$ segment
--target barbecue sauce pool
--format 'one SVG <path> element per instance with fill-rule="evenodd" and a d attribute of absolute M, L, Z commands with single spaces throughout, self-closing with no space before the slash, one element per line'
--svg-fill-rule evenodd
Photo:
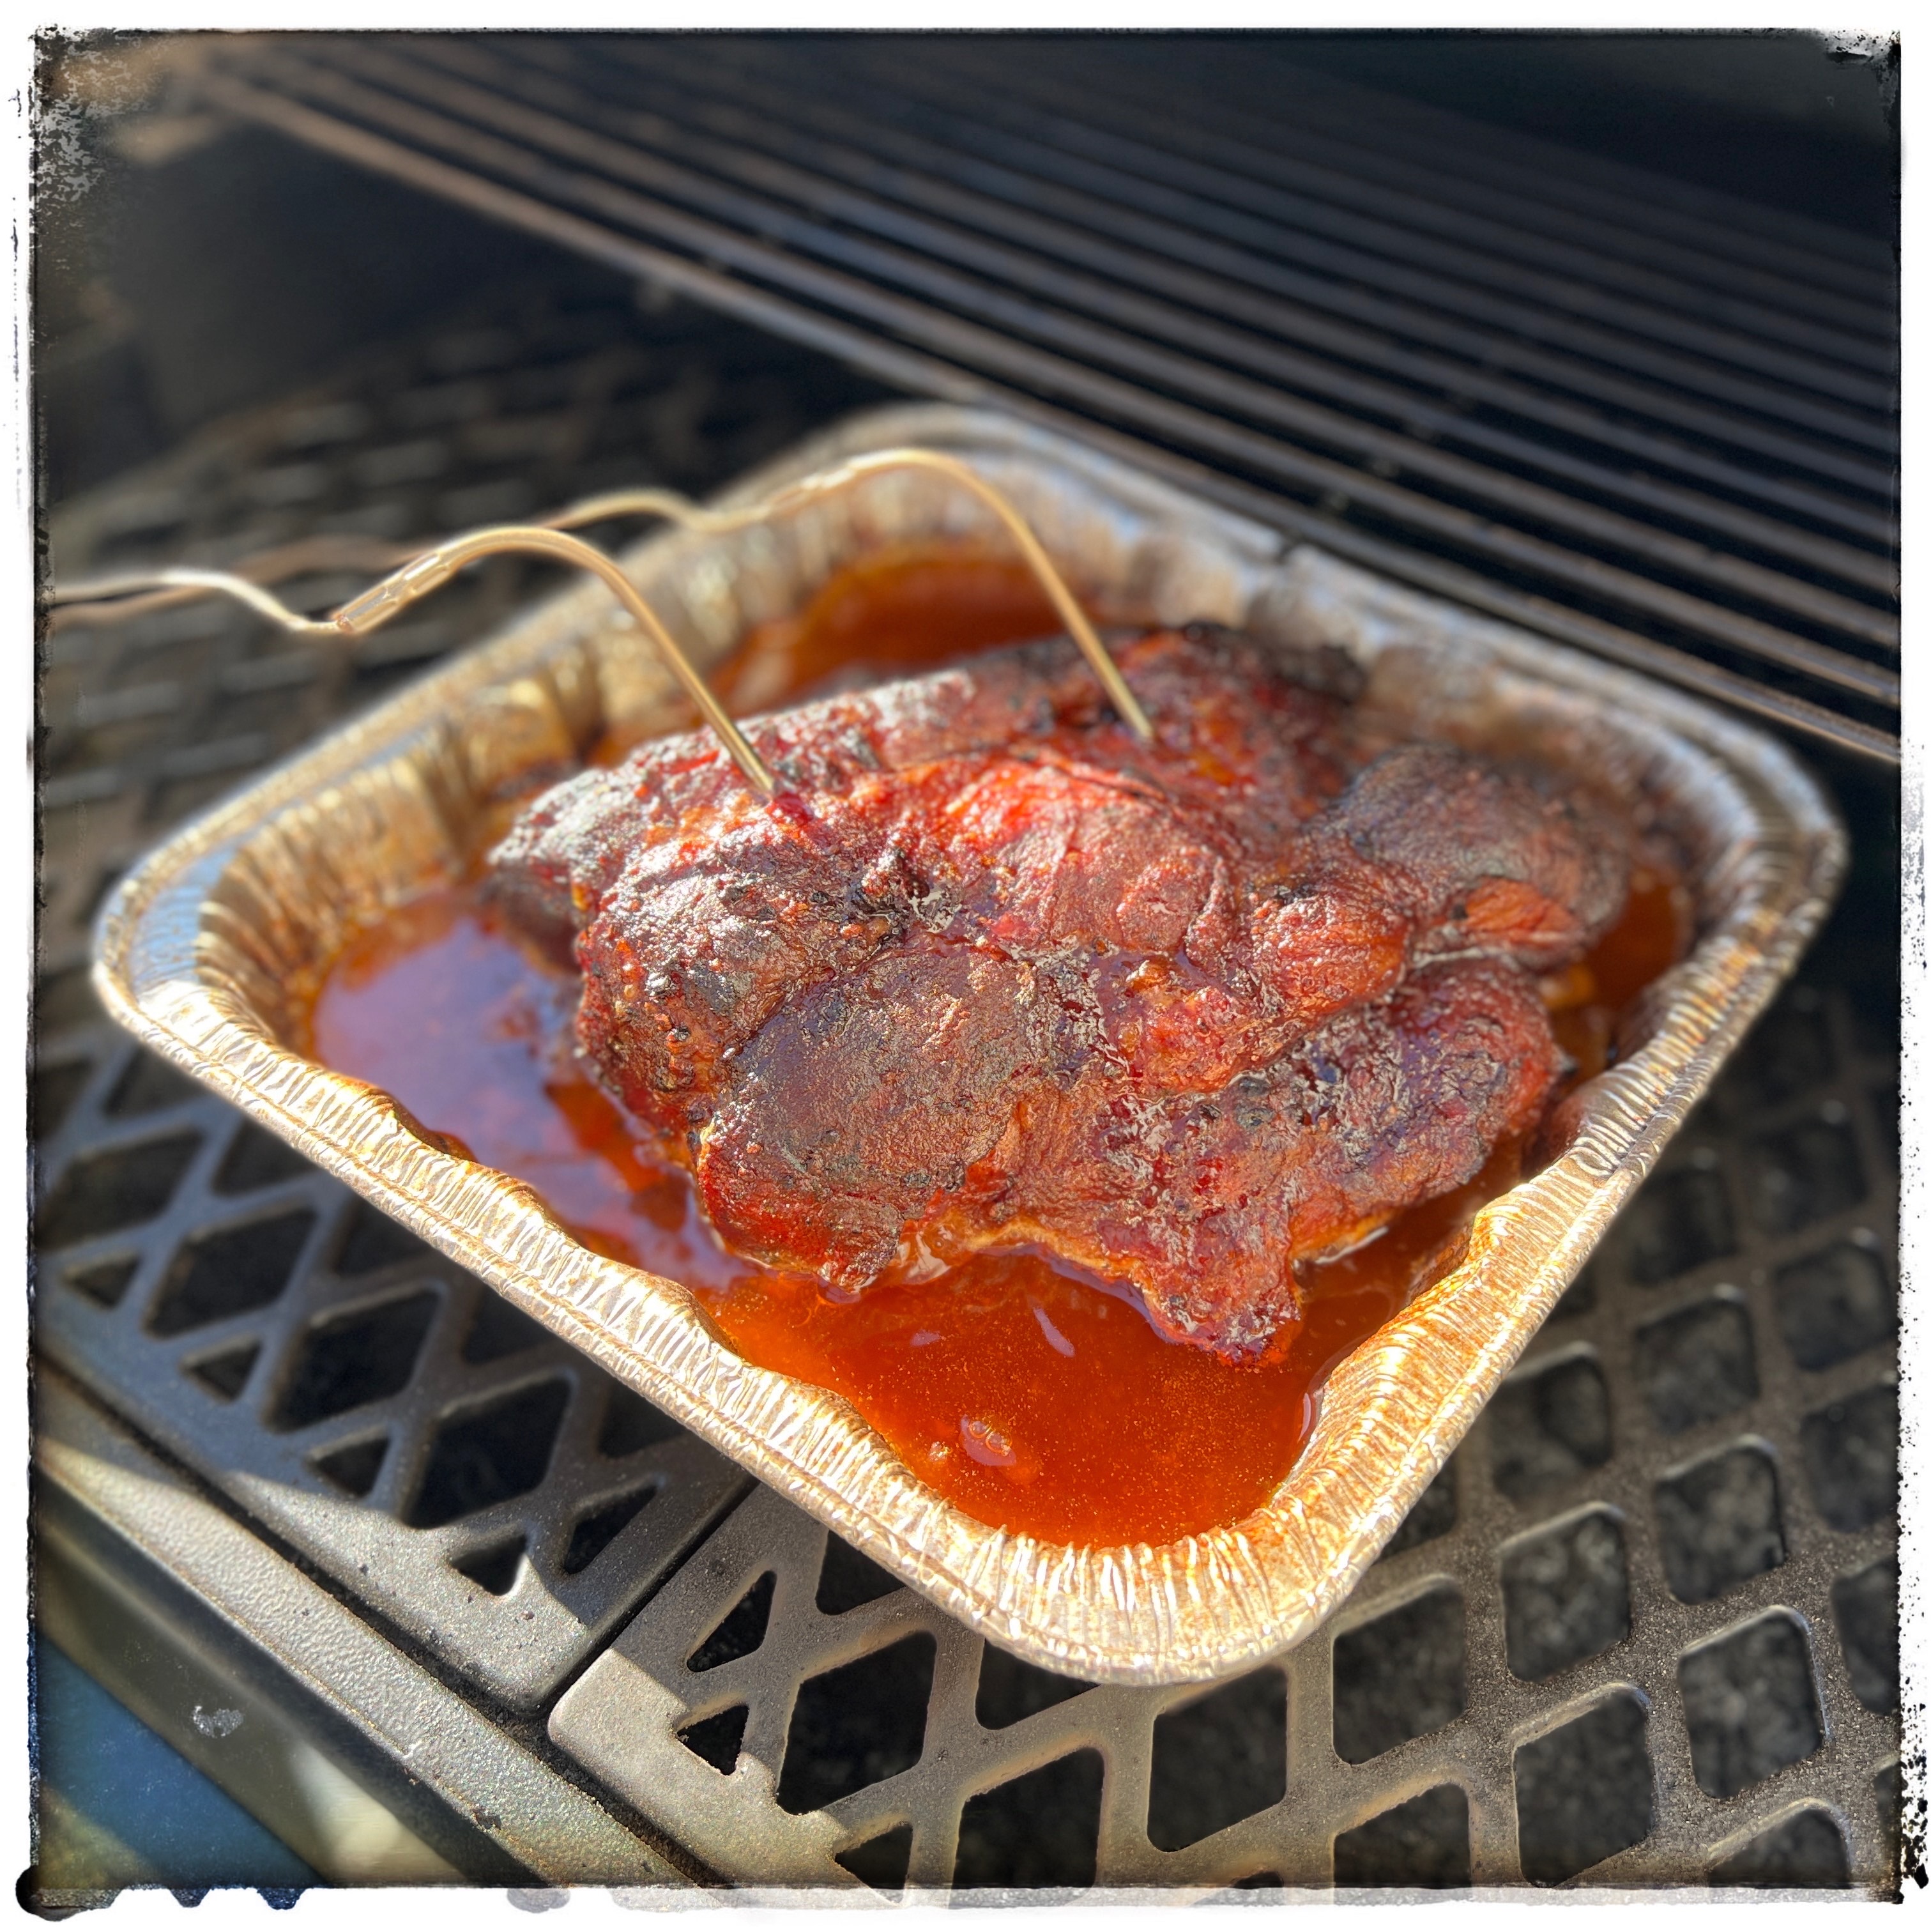
<path fill-rule="evenodd" d="M 326 1066 L 382 1088 L 458 1152 L 529 1183 L 584 1246 L 688 1285 L 718 1336 L 747 1360 L 843 1395 L 931 1486 L 979 1520 L 1057 1542 L 1156 1544 L 1234 1522 L 1262 1506 L 1291 1468 L 1312 1426 L 1319 1387 L 1334 1367 L 1458 1260 L 1474 1213 L 1518 1178 L 1521 1150 L 1505 1146 L 1468 1186 L 1408 1211 L 1354 1253 L 1300 1271 L 1305 1318 L 1258 1361 L 1237 1365 L 1159 1336 L 1132 1292 L 1039 1252 L 969 1255 L 930 1280 L 881 1283 L 855 1300 L 837 1300 L 818 1280 L 772 1270 L 727 1253 L 699 1213 L 688 1179 L 585 1074 L 568 1051 L 578 982 L 526 954 L 467 885 L 424 896 L 353 942 L 334 964 L 313 1005 L 309 1052 Z M 741 710 L 811 694 L 858 670 L 886 676 L 1057 628 L 1030 577 L 1002 558 L 894 551 L 835 578 L 802 615 L 763 628 L 718 680 Z M 1684 895 L 1664 877 L 1639 872 L 1622 919 L 1586 959 L 1543 984 L 1559 1039 L 1584 1077 L 1602 1069 L 1616 1012 L 1684 948 Z"/>

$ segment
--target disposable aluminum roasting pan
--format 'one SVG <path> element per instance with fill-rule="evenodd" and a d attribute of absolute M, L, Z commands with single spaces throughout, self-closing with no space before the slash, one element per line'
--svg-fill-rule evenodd
<path fill-rule="evenodd" d="M 842 1399 L 746 1363 L 712 1336 L 684 1287 L 589 1252 L 556 1225 L 528 1186 L 433 1144 L 385 1094 L 292 1051 L 301 1004 L 345 937 L 402 901 L 460 874 L 502 799 L 577 761 L 607 729 L 635 737 L 679 722 L 674 686 L 602 586 L 570 590 L 265 777 L 171 839 L 128 877 L 102 913 L 94 977 L 111 1012 L 142 1040 L 492 1285 L 527 1312 L 993 1642 L 1041 1665 L 1087 1679 L 1152 1685 L 1219 1677 L 1295 1644 L 1342 1600 L 1441 1466 L 1817 928 L 1841 875 L 1843 836 L 1817 788 L 1780 743 L 1736 718 L 1668 688 L 1345 566 L 1053 434 L 988 413 L 921 404 L 866 413 L 748 478 L 722 501 L 747 502 L 861 452 L 914 443 L 967 459 L 1018 504 L 1087 604 L 1111 621 L 1207 620 L 1345 648 L 1367 674 L 1365 707 L 1405 734 L 1535 753 L 1651 812 L 1683 853 L 1695 909 L 1694 949 L 1624 1016 L 1618 1064 L 1584 1088 L 1567 1150 L 1477 1216 L 1465 1259 L 1335 1371 L 1305 1451 L 1267 1505 L 1241 1522 L 1160 1546 L 1060 1546 L 985 1526 L 926 1488 Z M 664 532 L 627 551 L 624 566 L 702 664 L 716 662 L 756 623 L 795 611 L 835 569 L 878 545 L 907 538 L 988 539 L 991 519 L 938 476 L 883 475 L 779 522 L 726 536 Z"/>

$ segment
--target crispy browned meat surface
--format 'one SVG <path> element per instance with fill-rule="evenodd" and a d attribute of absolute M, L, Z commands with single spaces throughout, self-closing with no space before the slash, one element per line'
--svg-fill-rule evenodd
<path fill-rule="evenodd" d="M 688 1159 L 713 1223 L 739 1251 L 854 1291 L 970 1247 L 1033 1241 L 1137 1286 L 1168 1332 L 1233 1354 L 1255 1349 L 1295 1312 L 1294 1263 L 1355 1240 L 1402 1208 L 1471 1178 L 1499 1141 L 1534 1125 L 1558 1072 L 1558 1055 L 1528 974 L 1578 953 L 1620 908 L 1627 864 L 1616 830 L 1569 801 L 1441 746 L 1405 747 L 1350 775 L 1345 702 L 1288 674 L 1315 673 L 1233 634 L 1201 628 L 1148 634 L 1120 648 L 1122 666 L 1157 722 L 1159 742 L 1142 747 L 1104 710 L 1070 646 L 993 652 L 959 670 L 805 707 L 750 729 L 794 790 L 774 806 L 757 800 L 707 736 L 660 740 L 613 771 L 588 772 L 539 800 L 493 857 L 496 887 L 513 918 L 553 946 L 573 941 L 584 974 L 579 1043 L 606 1083 Z"/>

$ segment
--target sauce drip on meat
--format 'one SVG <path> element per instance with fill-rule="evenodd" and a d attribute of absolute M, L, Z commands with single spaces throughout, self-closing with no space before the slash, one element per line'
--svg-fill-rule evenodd
<path fill-rule="evenodd" d="M 1262 1504 L 1291 1468 L 1312 1426 L 1320 1386 L 1333 1369 L 1455 1261 L 1473 1214 L 1516 1178 L 1520 1150 L 1504 1145 L 1471 1184 L 1408 1211 L 1354 1253 L 1299 1270 L 1304 1317 L 1258 1360 L 1238 1363 L 1163 1338 L 1132 1293 L 1042 1252 L 967 1254 L 926 1280 L 882 1282 L 856 1300 L 833 1296 L 818 1280 L 764 1268 L 726 1252 L 696 1208 L 691 1184 L 570 1056 L 568 1028 L 580 984 L 574 974 L 536 962 L 467 886 L 424 898 L 354 943 L 337 962 L 314 1006 L 310 1052 L 327 1065 L 381 1088 L 471 1157 L 529 1182 L 585 1246 L 688 1285 L 720 1337 L 746 1359 L 843 1395 L 931 1487 L 979 1520 L 1060 1542 L 1156 1544 L 1237 1520 Z M 1043 628 L 1021 582 L 997 563 L 912 552 L 846 574 L 802 616 L 750 640 L 739 674 L 760 704 L 823 683 L 845 664 L 895 672 Z M 1683 895 L 1666 879 L 1639 871 L 1623 916 L 1582 961 L 1543 982 L 1559 1040 L 1584 1076 L 1601 1070 L 1617 1010 L 1683 950 Z M 775 654 L 783 660 L 784 693 L 752 676 Z"/>

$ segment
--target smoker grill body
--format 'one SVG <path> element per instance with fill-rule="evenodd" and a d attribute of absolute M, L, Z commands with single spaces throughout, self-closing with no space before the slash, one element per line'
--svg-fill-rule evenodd
<path fill-rule="evenodd" d="M 1442 214 L 1431 265 L 1394 249 L 1442 130 L 1386 104 L 1387 152 L 1309 88 L 1296 143 L 1243 178 L 1180 143 L 1186 180 L 1148 180 L 1118 98 L 1002 94 L 949 68 L 946 100 L 895 92 L 896 50 L 813 48 L 814 84 L 771 116 L 757 188 L 794 224 L 774 242 L 713 180 L 706 226 L 665 187 L 666 144 L 719 168 L 748 110 L 779 99 L 757 43 L 622 44 L 624 99 L 590 83 L 581 43 L 271 42 L 230 50 L 177 84 L 749 316 L 758 329 L 637 321 L 603 298 L 543 314 L 512 302 L 466 330 L 424 334 L 399 367 L 265 411 L 224 442 L 76 506 L 62 569 L 226 539 L 229 554 L 388 505 L 394 536 L 638 479 L 637 450 L 697 487 L 787 439 L 811 394 L 819 413 L 865 398 L 860 385 L 772 338 L 829 349 L 889 381 L 1057 416 L 1155 450 L 1224 499 L 1427 586 L 1606 650 L 1669 648 L 1709 687 L 1837 740 L 1883 751 L 1888 591 L 1882 261 L 1854 241 L 1804 232 L 1812 290 L 1777 334 L 1747 326 L 1755 275 L 1789 287 L 1789 226 L 1727 212 L 1723 313 L 1652 320 L 1614 344 L 1564 337 L 1522 292 L 1606 222 L 1620 252 L 1606 286 L 1651 279 L 1616 299 L 1640 310 L 1711 232 L 1696 196 L 1666 196 L 1634 225 L 1600 166 L 1471 141 L 1421 198 Z M 1790 1875 L 1882 1884 L 1894 1828 L 1894 1665 L 1886 1689 L 1884 1480 L 1895 1206 L 1894 1030 L 1863 949 L 1884 944 L 1882 848 L 1804 982 L 1784 1002 L 1414 1522 L 1330 1630 L 1289 1660 L 1203 1700 L 1197 1693 L 1063 1694 L 939 1631 L 922 1743 L 970 1742 L 974 1772 L 948 1800 L 967 1846 L 890 1826 L 841 1850 L 877 1882 L 1101 1882 L 1178 1870 L 1207 1888 L 1271 1875 L 1289 1882 L 1494 1882 L 1568 1876 L 1576 1807 L 1621 1817 L 1585 1882 Z M 211 1237 L 312 1216 L 246 1379 L 355 1311 L 405 1303 L 426 1286 L 441 1298 L 418 1373 L 386 1399 L 394 1424 L 427 1442 L 453 1402 L 541 1378 L 535 1358 L 475 1343 L 473 1289 L 382 1242 L 316 1178 L 251 1165 L 220 1104 L 177 1092 L 86 1019 L 72 970 L 104 883 L 201 797 L 520 594 L 520 579 L 479 587 L 468 610 L 347 670 L 267 650 L 244 624 L 173 618 L 52 642 L 49 1002 L 40 1038 L 45 1199 L 87 1198 L 82 1179 L 154 1169 L 160 1214 L 109 1238 L 84 1221 L 49 1242 L 43 1294 L 123 1293 L 142 1270 L 190 1269 Z M 311 1669 L 286 1628 L 226 1616 L 237 1653 L 302 1683 L 313 1740 L 403 1814 L 407 1831 L 478 1881 L 647 1882 L 679 1870 L 754 1882 L 779 1840 L 694 1749 L 669 1740 L 651 1819 L 584 1772 L 566 1736 L 479 1694 L 448 1651 L 331 1586 L 367 1648 L 475 1715 L 478 1750 L 421 1800 L 377 1695 Z M 756 1558 L 776 1580 L 762 1642 L 718 1666 L 766 1732 L 822 1759 L 882 1726 L 907 1694 L 827 1670 L 919 1623 L 916 1604 L 873 1597 L 808 1523 L 770 1522 Z M 621 247 L 563 207 L 581 182 L 559 162 L 511 208 L 501 154 L 460 180 L 426 173 L 425 94 L 499 83 L 509 104 L 553 120 L 560 87 L 586 86 L 585 128 L 621 112 L 657 172 L 651 224 L 624 202 Z M 1150 314 L 1114 316 L 1159 364 L 1100 397 L 1092 339 L 1039 346 L 1046 297 L 1026 250 L 1086 236 L 1081 274 L 1179 247 L 1177 215 L 1218 208 L 1215 260 L 1147 284 L 1202 332 L 1230 326 L 1226 292 L 1270 286 L 1285 336 L 1212 349 L 1216 404 L 1239 430 L 1201 427 L 1211 370 Z M 623 1642 L 627 1655 L 715 1628 L 749 1588 L 739 1549 L 772 1503 L 733 1505 L 693 1556 L 631 1568 L 621 1616 L 668 1574 Z M 43 1407 L 48 1548 L 151 1584 L 155 1562 L 111 1524 L 112 1498 L 71 1451 L 88 1398 Z M 564 1430 L 581 1444 L 451 1556 L 566 1524 L 608 1470 L 596 1387 L 574 1384 Z M 291 1557 L 247 1525 L 246 1484 L 215 1485 L 241 1564 L 280 1576 Z M 171 1400 L 222 1402 L 222 1334 L 193 1335 Z M 238 1414 L 235 1468 L 271 1472 L 274 1432 Z M 722 390 L 758 388 L 763 428 L 709 422 Z M 969 177 L 929 172 L 913 143 L 982 146 Z M 512 1762 L 532 1795 L 522 1823 L 480 1790 Z M 1732 1736 L 1711 1714 L 1756 1691 L 1776 1720 Z M 1513 277 L 1510 326 L 1481 338 L 1479 308 Z M 1868 836 L 1884 791 L 1854 774 L 1854 824 Z M 891 277 L 917 256 L 925 308 L 910 316 Z M 1204 1762 L 1246 1769 L 1210 1781 L 1193 1817 L 1180 1796 Z M 1705 354 L 1718 333 L 1751 338 L 1726 374 Z M 479 1631 L 504 1601 L 472 1576 L 469 1613 Z M 1469 311 L 1422 317 L 1416 276 Z M 1491 253 L 1539 203 L 1540 242 Z M 1666 542 L 1693 536 L 1712 554 L 1697 572 Z M 979 249 L 977 293 L 940 284 Z M 1312 412 L 1351 407 L 1358 448 Z M 1278 397 L 1273 417 L 1240 417 L 1260 384 Z M 1760 406 L 1804 358 L 1782 413 Z M 1013 1819 L 1054 1821 L 1029 1852 Z"/>

